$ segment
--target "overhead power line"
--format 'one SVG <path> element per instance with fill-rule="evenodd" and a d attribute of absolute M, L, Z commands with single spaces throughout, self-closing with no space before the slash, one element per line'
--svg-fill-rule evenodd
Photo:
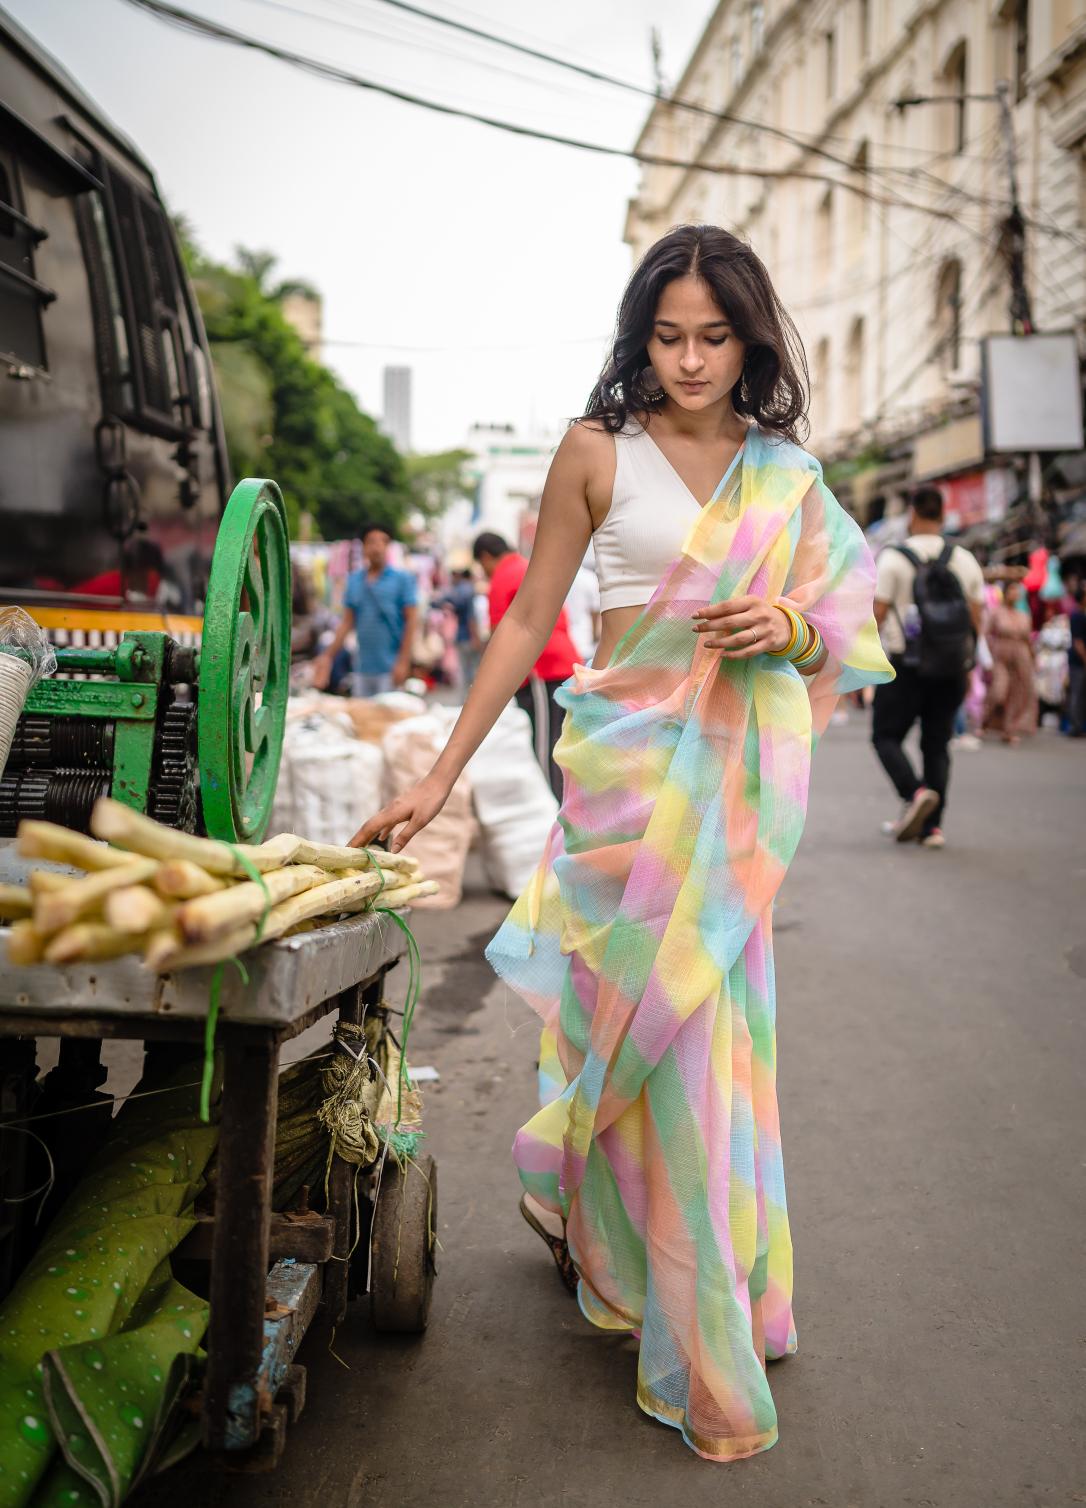
<path fill-rule="evenodd" d="M 825 149 L 814 134 L 792 132 L 764 121 L 757 121 L 665 93 L 541 49 L 524 44 L 482 28 L 430 10 L 407 0 L 378 0 L 389 7 L 589 79 L 650 100 L 657 104 L 689 113 L 720 123 L 731 124 L 772 137 L 851 172 L 857 171 L 856 162 Z M 923 179 L 932 188 L 980 205 L 1000 205 L 1008 202 L 973 193 L 934 174 L 923 164 L 908 166 L 868 162 L 862 170 L 865 174 Z M 856 150 L 871 143 L 858 139 L 852 143 Z M 934 161 L 941 156 L 961 157 L 960 153 L 935 154 Z M 271 5 L 276 0 L 257 0 Z"/>
<path fill-rule="evenodd" d="M 522 138 L 538 140 L 600 155 L 636 161 L 642 164 L 697 171 L 722 176 L 754 178 L 769 181 L 792 179 L 822 183 L 888 207 L 908 209 L 945 222 L 959 223 L 960 217 L 953 210 L 875 193 L 860 184 L 829 174 L 794 168 L 776 169 L 688 160 L 584 140 L 525 126 L 420 96 L 252 36 L 160 0 L 124 0 L 128 4 L 153 15 L 184 30 L 261 53 L 319 77 L 372 92 L 449 117 L 464 119 Z"/>

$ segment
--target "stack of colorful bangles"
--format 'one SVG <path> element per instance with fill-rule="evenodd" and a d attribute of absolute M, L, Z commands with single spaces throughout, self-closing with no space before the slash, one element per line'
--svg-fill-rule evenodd
<path fill-rule="evenodd" d="M 792 631 L 789 642 L 783 649 L 768 652 L 772 657 L 788 658 L 800 672 L 815 664 L 823 654 L 823 642 L 817 629 L 811 625 L 797 612 L 782 602 L 776 602 L 776 606 L 784 613 L 791 623 Z"/>

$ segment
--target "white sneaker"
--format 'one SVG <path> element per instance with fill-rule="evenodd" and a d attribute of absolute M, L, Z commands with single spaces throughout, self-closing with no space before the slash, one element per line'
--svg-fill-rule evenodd
<path fill-rule="evenodd" d="M 939 804 L 939 797 L 936 792 L 921 785 L 910 802 L 906 803 L 901 817 L 894 827 L 892 835 L 898 843 L 913 841 L 917 839 L 927 819 Z"/>
<path fill-rule="evenodd" d="M 941 849 L 945 847 L 946 842 L 945 837 L 941 829 L 935 828 L 928 834 L 920 838 L 920 845 L 930 849 Z"/>

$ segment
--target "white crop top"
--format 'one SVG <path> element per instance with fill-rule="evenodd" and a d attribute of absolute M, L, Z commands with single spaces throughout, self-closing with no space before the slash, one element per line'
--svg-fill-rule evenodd
<path fill-rule="evenodd" d="M 600 589 L 600 611 L 648 604 L 669 567 L 678 557 L 701 506 L 648 432 L 631 416 L 623 430 L 615 435 L 616 467 L 610 510 L 592 537 Z M 743 453 L 740 447 L 723 480 L 729 481 Z"/>

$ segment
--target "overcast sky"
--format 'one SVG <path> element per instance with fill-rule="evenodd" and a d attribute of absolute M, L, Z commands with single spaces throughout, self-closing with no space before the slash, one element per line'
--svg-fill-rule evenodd
<path fill-rule="evenodd" d="M 206 251 L 226 259 L 238 243 L 275 252 L 283 275 L 311 280 L 324 294 L 327 358 L 368 411 L 380 415 L 382 365 L 403 362 L 414 369 L 414 447 L 430 451 L 459 444 L 474 421 L 553 428 L 581 409 L 596 375 L 631 258 L 622 238 L 626 205 L 638 182 L 637 164 L 522 139 L 308 75 L 267 57 L 180 32 L 118 0 L 2 0 L 8 10 L 53 53 L 149 158 L 171 210 L 186 215 Z M 630 147 L 650 102 L 417 19 L 377 0 L 193 0 L 186 7 L 235 28 L 418 94 L 561 134 Z M 650 26 L 661 28 L 665 74 L 677 78 L 710 12 L 712 0 L 549 0 L 546 6 L 470 0 L 471 10 L 447 0 L 420 0 L 424 7 L 646 85 L 652 81 Z"/>

